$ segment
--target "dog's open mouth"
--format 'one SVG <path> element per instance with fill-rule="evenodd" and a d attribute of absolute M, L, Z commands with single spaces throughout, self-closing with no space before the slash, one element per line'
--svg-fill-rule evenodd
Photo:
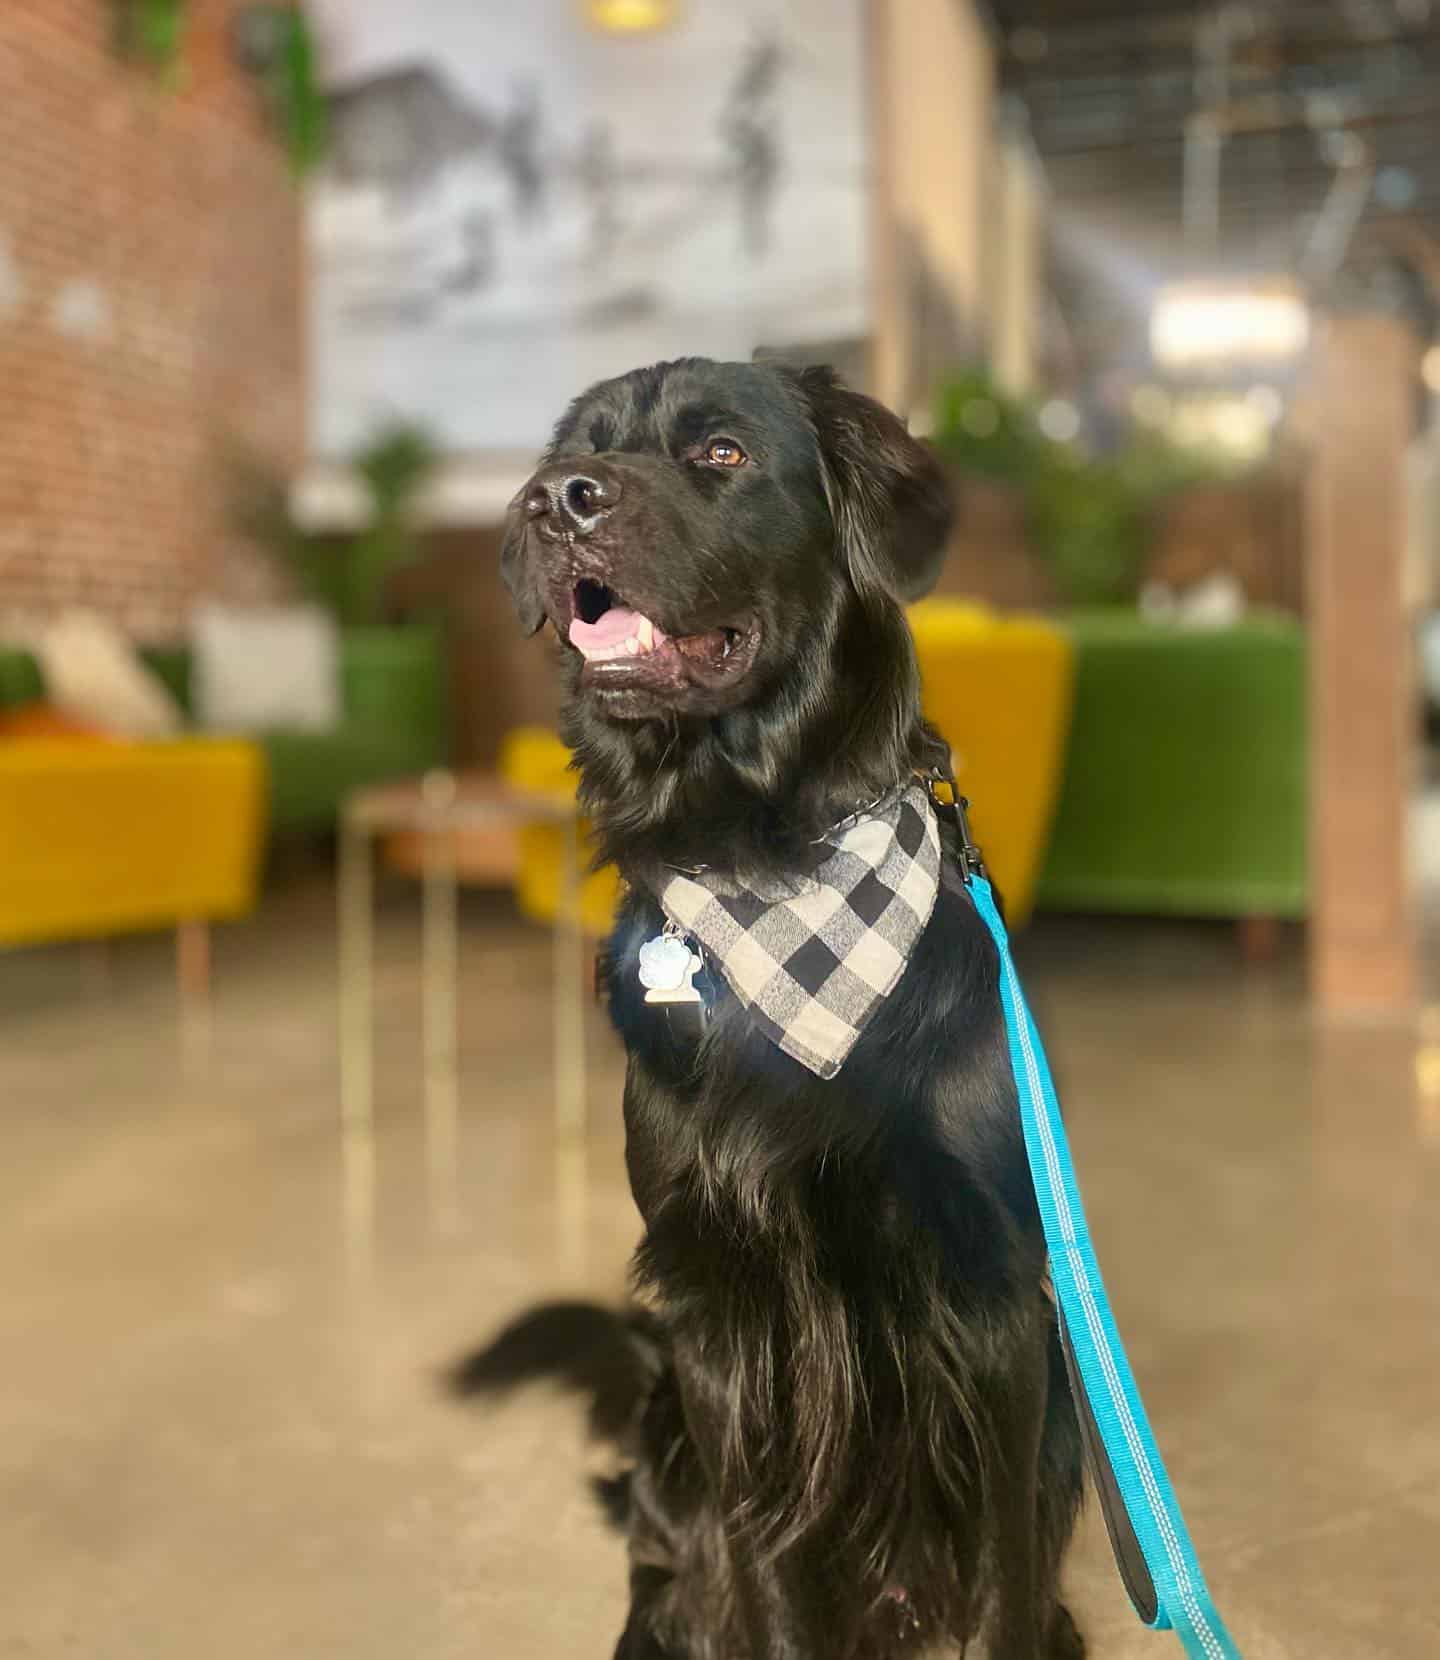
<path fill-rule="evenodd" d="M 696 681 L 712 686 L 746 669 L 753 658 L 756 633 L 753 624 L 741 622 L 688 634 L 670 634 L 601 581 L 585 577 L 574 584 L 568 639 L 584 658 L 586 678 L 592 685 L 653 687 L 658 690 Z"/>

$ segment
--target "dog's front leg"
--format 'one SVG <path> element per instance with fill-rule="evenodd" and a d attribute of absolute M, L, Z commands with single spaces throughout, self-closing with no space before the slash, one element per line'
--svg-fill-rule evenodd
<path fill-rule="evenodd" d="M 746 1644 L 745 1660 L 842 1660 L 855 1648 L 858 1610 L 843 1607 L 823 1589 L 828 1579 L 814 1549 L 801 1542 L 776 1559 L 761 1557 L 744 1532 L 726 1521 L 731 1596 L 739 1631 Z M 676 1336 L 675 1360 L 687 1424 L 720 1514 L 730 1519 L 743 1504 L 746 1494 L 730 1491 L 722 1466 L 726 1408 L 722 1381 L 707 1369 L 697 1349 Z"/>
<path fill-rule="evenodd" d="M 994 1440 L 1002 1459 L 994 1481 L 998 1582 L 990 1644 L 991 1660 L 1048 1660 L 1048 1637 L 1054 1613 L 1054 1584 L 1040 1560 L 1039 1515 L 1039 1465 L 1046 1396 L 1046 1349 L 1044 1332 L 1037 1322 L 1016 1359 L 1005 1389 L 996 1393 L 1003 1406 L 994 1421 Z"/>

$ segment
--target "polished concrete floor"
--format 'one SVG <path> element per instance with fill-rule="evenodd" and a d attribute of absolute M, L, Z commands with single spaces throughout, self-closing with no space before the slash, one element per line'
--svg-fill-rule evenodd
<path fill-rule="evenodd" d="M 618 1053 L 595 1024 L 588 1170 L 556 1165 L 549 1115 L 546 942 L 490 903 L 469 906 L 464 933 L 463 1130 L 455 1162 L 428 1158 L 418 1083 L 414 912 L 409 894 L 393 893 L 382 911 L 378 1104 L 374 1136 L 339 1134 L 333 1037 L 334 954 L 327 895 L 305 886 L 220 943 L 212 1030 L 180 1032 L 161 943 L 0 959 L 0 1654 L 118 1660 L 264 1660 L 281 1655 L 369 1660 L 607 1660 L 622 1613 L 623 1559 L 586 1499 L 582 1429 L 572 1405 L 543 1391 L 492 1411 L 460 1411 L 437 1395 L 437 1369 L 514 1307 L 559 1290 L 619 1294 L 636 1228 L 620 1164 Z M 1244 971 L 1223 929 L 1063 924 L 1030 935 L 1022 951 L 1062 1079 L 1097 1242 L 1130 1351 L 1217 1598 L 1251 1660 L 1417 1660 L 1440 1653 L 1440 1026 L 1317 1033 L 1306 1019 L 1295 960 Z M 1071 1597 L 1099 1657 L 1120 1660 L 1180 1651 L 1132 1621 L 1092 1512 L 1070 1566 Z"/>

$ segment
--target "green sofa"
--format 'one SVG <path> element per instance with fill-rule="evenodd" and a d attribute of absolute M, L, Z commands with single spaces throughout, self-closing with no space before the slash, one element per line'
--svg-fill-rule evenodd
<path fill-rule="evenodd" d="M 420 772 L 445 763 L 449 748 L 443 661 L 439 632 L 417 625 L 393 628 L 351 629 L 342 633 L 341 666 L 343 721 L 335 731 L 318 734 L 280 731 L 247 734 L 264 749 L 268 764 L 271 831 L 278 834 L 324 830 L 334 825 L 341 802 L 352 790 L 387 778 Z M 42 698 L 45 691 L 39 665 L 28 652 L 0 648 L 0 707 Z M 190 707 L 190 652 L 181 646 L 145 650 L 142 657 L 188 711 Z"/>
<path fill-rule="evenodd" d="M 1076 646 L 1075 703 L 1062 789 L 1038 896 L 1039 906 L 1060 910 L 1165 913 L 1194 916 L 1299 918 L 1307 912 L 1307 717 L 1304 631 L 1294 617 L 1255 612 L 1233 627 L 1191 628 L 1147 621 L 1133 612 L 1078 612 L 1066 619 Z"/>

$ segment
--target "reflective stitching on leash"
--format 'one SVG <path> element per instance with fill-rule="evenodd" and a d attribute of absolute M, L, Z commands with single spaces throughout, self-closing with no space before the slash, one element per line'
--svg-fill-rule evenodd
<path fill-rule="evenodd" d="M 1168 1558 L 1182 1602 L 1206 1654 L 1214 1660 L 1224 1660 L 1225 1653 L 1198 1598 L 1185 1561 L 1185 1555 L 1157 1481 L 1109 1343 L 1079 1239 L 1045 1097 L 1030 1015 L 1003 933 L 990 926 L 1001 956 L 1015 1033 L 1024 1064 L 1026 1086 L 1066 1250 L 1067 1264 L 1081 1297 L 1086 1323 L 1109 1393 L 1111 1405 L 1118 1418 Z"/>

